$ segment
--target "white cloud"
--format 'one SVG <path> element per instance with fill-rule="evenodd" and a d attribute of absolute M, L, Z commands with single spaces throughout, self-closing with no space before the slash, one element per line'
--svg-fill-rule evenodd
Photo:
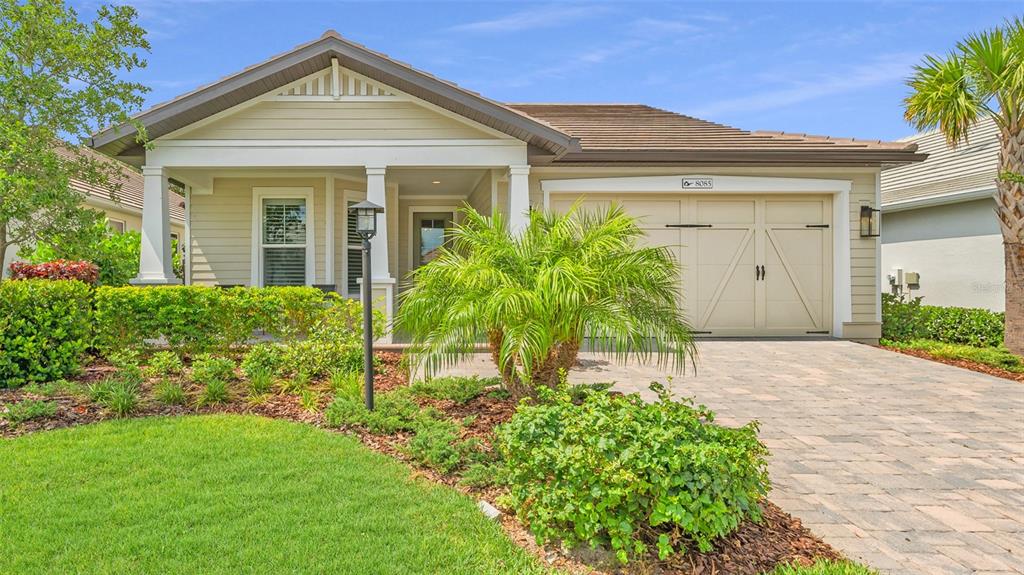
<path fill-rule="evenodd" d="M 513 32 L 543 28 L 557 27 L 573 21 L 592 16 L 604 11 L 602 7 L 586 6 L 556 6 L 552 7 L 540 7 L 511 14 L 493 19 L 471 22 L 450 27 L 449 31 L 474 32 Z"/>
<path fill-rule="evenodd" d="M 870 63 L 858 65 L 838 73 L 821 74 L 812 78 L 797 78 L 786 81 L 784 87 L 770 89 L 735 98 L 719 100 L 701 108 L 691 110 L 692 114 L 701 117 L 713 117 L 725 114 L 744 113 L 778 109 L 825 97 L 855 92 L 860 90 L 901 80 L 910 74 L 912 65 L 920 59 L 919 54 L 905 53 L 882 55 Z"/>

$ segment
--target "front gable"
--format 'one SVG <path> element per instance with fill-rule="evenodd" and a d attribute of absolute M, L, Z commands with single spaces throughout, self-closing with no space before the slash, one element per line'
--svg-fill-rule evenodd
<path fill-rule="evenodd" d="M 158 141 L 177 140 L 440 140 L 514 139 L 507 135 L 467 119 L 337 65 L 335 60 L 334 65 L 162 137 Z"/>

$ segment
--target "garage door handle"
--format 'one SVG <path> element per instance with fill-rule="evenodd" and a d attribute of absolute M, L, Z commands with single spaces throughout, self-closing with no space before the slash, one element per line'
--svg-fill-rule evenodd
<path fill-rule="evenodd" d="M 755 264 L 755 280 L 764 280 L 765 269 L 763 265 L 759 266 Z"/>
<path fill-rule="evenodd" d="M 713 226 L 710 224 L 668 224 L 664 227 L 671 228 L 710 228 Z"/>

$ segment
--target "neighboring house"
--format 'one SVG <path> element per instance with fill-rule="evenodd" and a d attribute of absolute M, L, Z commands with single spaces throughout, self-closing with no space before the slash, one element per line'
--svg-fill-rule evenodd
<path fill-rule="evenodd" d="M 998 130 L 992 120 L 985 120 L 969 130 L 967 142 L 955 148 L 948 147 L 942 132 L 934 131 L 913 136 L 901 141 L 918 144 L 918 151 L 929 154 L 925 162 L 886 169 L 882 173 L 882 257 L 883 291 L 923 296 L 923 302 L 931 305 L 974 307 L 1003 311 L 1005 283 L 1002 237 L 994 210 L 996 206 L 994 198 L 999 153 Z"/>
<path fill-rule="evenodd" d="M 120 185 L 120 189 L 115 191 L 74 178 L 70 179 L 70 188 L 84 194 L 84 204 L 105 214 L 109 226 L 116 232 L 141 231 L 143 200 L 143 178 L 137 169 L 85 147 L 83 152 L 93 155 L 102 160 L 116 164 L 121 175 L 120 180 L 113 182 Z M 185 237 L 184 197 L 174 192 L 169 192 L 167 199 L 170 237 L 177 240 Z M 8 267 L 11 262 L 18 261 L 18 246 L 11 246 L 2 267 L 5 277 L 9 272 Z"/>
<path fill-rule="evenodd" d="M 347 207 L 365 199 L 385 207 L 373 244 L 372 271 L 374 296 L 391 316 L 401 280 L 427 260 L 464 203 L 489 214 L 493 208 L 505 213 L 513 231 L 524 228 L 529 209 L 564 209 L 581 197 L 586 207 L 618 202 L 641 219 L 650 243 L 669 246 L 685 267 L 680 279 L 687 311 L 696 330 L 716 336 L 831 336 L 870 340 L 880 337 L 878 238 L 859 235 L 860 205 L 878 207 L 880 167 L 922 160 L 915 145 L 740 130 L 641 105 L 567 104 L 504 104 L 489 99 L 346 40 L 330 30 L 320 38 L 137 115 L 152 140 L 149 149 L 137 144 L 132 126 L 112 127 L 93 136 L 94 148 L 142 168 L 145 180 L 144 248 L 139 280 L 155 284 L 175 283 L 162 230 L 169 219 L 166 197 L 169 178 L 186 183 L 190 237 L 185 281 L 225 285 L 326 285 L 357 298 L 361 270 L 360 245 Z"/>

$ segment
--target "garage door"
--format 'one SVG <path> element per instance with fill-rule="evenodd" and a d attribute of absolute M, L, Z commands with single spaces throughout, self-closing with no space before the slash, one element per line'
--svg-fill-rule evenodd
<path fill-rule="evenodd" d="M 831 200 L 830 196 L 712 196 L 680 195 L 622 196 L 589 194 L 582 197 L 582 209 L 604 208 L 616 201 L 638 220 L 645 232 L 648 245 L 667 247 L 681 264 L 680 290 L 682 307 L 694 329 L 707 336 L 805 336 L 829 334 L 831 325 L 832 293 Z M 564 211 L 577 199 L 577 195 L 557 195 L 551 197 L 551 208 Z"/>

